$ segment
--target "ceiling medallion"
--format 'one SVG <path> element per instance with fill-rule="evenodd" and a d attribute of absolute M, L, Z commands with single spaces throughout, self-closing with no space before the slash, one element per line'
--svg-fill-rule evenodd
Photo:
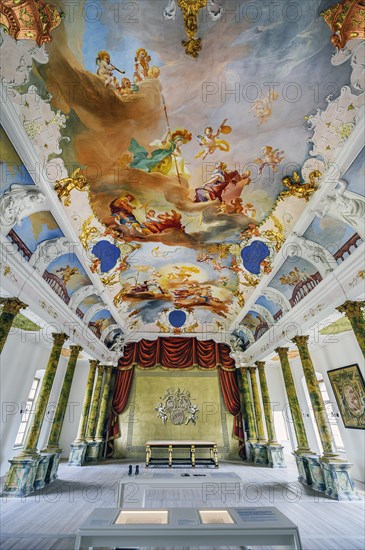
<path fill-rule="evenodd" d="M 184 24 L 188 40 L 183 40 L 182 44 L 186 50 L 186 54 L 191 56 L 197 58 L 202 47 L 202 42 L 201 38 L 195 38 L 198 31 L 198 16 L 201 9 L 206 7 L 211 18 L 214 21 L 221 18 L 223 10 L 222 6 L 218 4 L 215 0 L 169 0 L 168 4 L 165 8 L 163 14 L 165 20 L 174 20 L 176 16 L 177 5 L 183 14 Z"/>

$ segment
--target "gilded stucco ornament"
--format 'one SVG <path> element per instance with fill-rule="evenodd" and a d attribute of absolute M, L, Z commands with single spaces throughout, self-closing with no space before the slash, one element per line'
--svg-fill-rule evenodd
<path fill-rule="evenodd" d="M 307 203 L 311 197 L 317 189 L 318 181 L 322 176 L 322 173 L 316 169 L 309 174 L 309 182 L 302 182 L 301 178 L 297 172 L 294 172 L 292 176 L 287 176 L 283 178 L 282 182 L 284 186 L 288 189 L 288 191 L 284 191 L 279 195 L 279 200 L 282 200 L 286 197 L 294 196 L 295 197 L 305 199 Z"/>
<path fill-rule="evenodd" d="M 11 37 L 20 40 L 34 40 L 38 46 L 51 41 L 51 31 L 60 25 L 63 14 L 57 7 L 51 4 L 45 3 L 40 0 L 2 0 L 0 3 L 0 23 Z"/>
<path fill-rule="evenodd" d="M 334 33 L 331 37 L 331 41 L 335 48 L 341 49 L 345 47 L 347 42 L 353 39 L 365 39 L 365 5 L 364 0 L 342 0 L 342 1 L 322 12 L 321 15 Z"/>
<path fill-rule="evenodd" d="M 182 43 L 186 51 L 187 55 L 197 58 L 202 47 L 202 42 L 201 38 L 195 38 L 198 31 L 198 19 L 199 13 L 202 8 L 207 8 L 208 12 L 213 20 L 217 20 L 221 17 L 223 10 L 219 3 L 213 0 L 169 0 L 169 2 L 165 8 L 163 14 L 165 20 L 175 19 L 178 5 L 182 13 L 186 32 L 188 40 L 183 40 Z"/>
<path fill-rule="evenodd" d="M 81 174 L 80 168 L 78 168 L 69 176 L 55 182 L 54 188 L 57 194 L 60 201 L 64 201 L 64 206 L 71 206 L 71 190 L 83 191 L 87 190 L 88 184 L 87 178 Z"/>

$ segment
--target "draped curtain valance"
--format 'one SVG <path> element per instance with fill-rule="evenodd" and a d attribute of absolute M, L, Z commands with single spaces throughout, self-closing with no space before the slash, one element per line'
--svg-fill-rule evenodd
<path fill-rule="evenodd" d="M 204 341 L 200 341 L 192 337 L 181 338 L 173 337 L 160 337 L 153 341 L 143 339 L 138 342 L 131 342 L 126 345 L 124 351 L 124 356 L 119 360 L 118 367 L 119 370 L 128 370 L 136 366 L 143 369 L 152 368 L 159 366 L 163 368 L 186 369 L 197 367 L 203 369 L 211 369 L 220 367 L 226 370 L 235 370 L 235 363 L 230 354 L 230 348 L 227 344 L 221 343 L 217 343 L 212 340 Z"/>
<path fill-rule="evenodd" d="M 234 360 L 229 355 L 230 349 L 228 345 L 223 343 L 217 343 L 212 340 L 200 341 L 193 337 L 180 338 L 174 337 L 160 337 L 152 341 L 143 339 L 138 342 L 131 342 L 125 346 L 123 357 L 119 358 L 108 435 L 108 456 L 113 455 L 114 439 L 120 436 L 118 422 L 118 415 L 122 413 L 126 406 L 133 381 L 134 367 L 145 369 L 152 369 L 158 367 L 176 370 L 187 370 L 195 367 L 208 370 L 219 368 L 219 377 L 223 398 L 228 411 L 234 416 L 234 425 L 233 434 L 239 443 L 239 453 L 243 458 L 244 452 L 244 435 L 242 423 L 240 397 Z"/>

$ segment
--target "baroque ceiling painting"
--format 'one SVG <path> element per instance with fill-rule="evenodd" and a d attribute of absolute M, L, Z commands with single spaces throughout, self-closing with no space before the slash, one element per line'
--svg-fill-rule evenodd
<path fill-rule="evenodd" d="M 315 288 L 340 263 L 357 248 L 365 237 L 355 222 L 364 208 L 363 189 L 364 166 L 361 154 L 344 174 L 336 169 L 336 159 L 355 128 L 363 108 L 363 53 L 360 30 L 333 31 L 333 0 L 312 0 L 310 9 L 286 0 L 280 2 L 280 13 L 274 16 L 269 2 L 237 2 L 239 14 L 224 14 L 225 2 L 208 2 L 198 15 L 199 30 L 184 37 L 184 17 L 174 1 L 133 2 L 117 13 L 106 3 L 78 3 L 71 10 L 68 2 L 55 1 L 41 12 L 51 23 L 42 27 L 35 16 L 26 34 L 15 6 L 11 7 L 19 24 L 16 28 L 2 15 L 1 56 L 10 61 L 2 66 L 2 86 L 38 162 L 39 174 L 29 174 L 3 130 L 1 217 L 5 224 L 4 235 L 22 252 L 56 293 L 109 349 L 120 351 L 124 338 L 131 334 L 204 333 L 207 327 L 237 336 L 243 350 L 256 341 Z M 312 210 L 312 200 L 330 177 L 334 191 Z M 71 250 L 59 219 L 64 219 L 78 239 L 78 247 Z M 363 15 L 363 1 L 344 0 L 340 6 L 355 8 Z M 311 219 L 301 232 L 295 232 L 299 221 L 311 212 Z M 36 2 L 19 2 L 30 16 Z M 294 251 L 282 253 L 294 235 L 296 244 Z M 60 213 L 56 218 L 50 213 L 52 200 Z M 38 262 L 40 249 L 48 253 Z M 38 182 L 47 182 L 46 193 Z M 104 290 L 95 285 L 96 277 Z"/>

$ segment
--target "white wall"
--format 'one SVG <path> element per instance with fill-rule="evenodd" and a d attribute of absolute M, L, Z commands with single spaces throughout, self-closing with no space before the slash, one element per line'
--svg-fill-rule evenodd
<path fill-rule="evenodd" d="M 0 475 L 4 476 L 9 467 L 8 460 L 19 452 L 19 448 L 14 450 L 14 443 L 19 427 L 21 419 L 20 409 L 25 406 L 33 380 L 38 370 L 46 368 L 52 344 L 52 339 L 48 338 L 49 342 L 44 341 L 40 333 L 34 333 L 24 332 L 17 329 L 12 331 L 8 338 L 0 357 L 1 418 L 0 437 L 2 443 L 0 447 Z M 69 404 L 66 414 L 60 442 L 64 451 L 62 456 L 68 457 L 70 444 L 76 436 L 89 367 L 88 361 L 78 361 L 71 390 Z M 61 356 L 57 370 L 38 445 L 38 450 L 42 449 L 47 442 L 52 420 L 52 411 L 56 405 L 67 365 L 67 359 Z"/>
<path fill-rule="evenodd" d="M 336 336 L 328 336 L 327 343 L 309 348 L 315 370 L 322 374 L 330 399 L 336 411 L 338 410 L 337 403 L 326 371 L 357 363 L 364 377 L 364 359 L 359 346 L 353 332 L 351 331 Z M 340 414 L 338 418 L 338 424 L 341 436 L 343 440 L 346 453 L 340 454 L 341 458 L 353 463 L 352 472 L 354 479 L 365 482 L 365 434 L 363 430 L 345 428 Z M 266 370 L 271 401 L 275 407 L 277 402 L 282 410 L 289 429 L 291 432 L 292 448 L 296 449 L 295 436 L 288 409 L 285 388 L 280 367 L 273 363 L 269 363 Z M 318 443 L 310 415 L 310 411 L 304 391 L 302 381 L 304 375 L 300 358 L 290 359 L 290 364 L 307 434 L 310 447 L 313 451 L 320 453 Z"/>

